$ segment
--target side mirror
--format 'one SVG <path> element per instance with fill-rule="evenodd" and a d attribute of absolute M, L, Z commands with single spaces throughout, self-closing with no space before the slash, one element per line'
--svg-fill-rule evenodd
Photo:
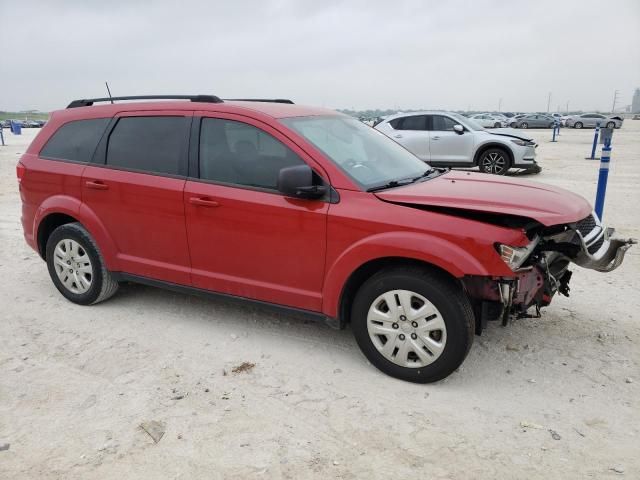
<path fill-rule="evenodd" d="M 457 124 L 453 126 L 453 130 L 458 134 L 460 135 L 464 133 L 464 128 L 462 125 L 458 124 Z"/>
<path fill-rule="evenodd" d="M 326 194 L 327 189 L 324 185 L 313 185 L 313 170 L 307 165 L 299 165 L 282 168 L 279 172 L 277 184 L 278 191 L 288 196 L 297 198 L 310 199 L 317 199 L 322 197 Z"/>

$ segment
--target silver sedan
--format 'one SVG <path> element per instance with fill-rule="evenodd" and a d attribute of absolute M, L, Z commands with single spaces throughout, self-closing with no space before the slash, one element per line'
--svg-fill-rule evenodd
<path fill-rule="evenodd" d="M 624 120 L 618 116 L 607 116 L 596 113 L 585 113 L 587 114 L 573 115 L 568 117 L 565 121 L 565 125 L 568 127 L 572 127 L 578 129 L 585 127 L 595 127 L 598 123 L 600 127 L 613 128 L 620 128 Z"/>

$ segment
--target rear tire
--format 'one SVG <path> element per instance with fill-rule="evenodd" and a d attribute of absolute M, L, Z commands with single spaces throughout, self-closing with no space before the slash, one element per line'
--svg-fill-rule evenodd
<path fill-rule="evenodd" d="M 473 342 L 475 319 L 470 305 L 460 285 L 442 273 L 418 267 L 398 267 L 380 271 L 367 280 L 360 288 L 355 298 L 352 309 L 351 323 L 357 343 L 368 360 L 381 371 L 395 378 L 417 383 L 435 382 L 448 376 L 458 368 L 466 357 Z M 391 305 L 387 304 L 386 298 L 390 299 Z"/>
<path fill-rule="evenodd" d="M 574 124 L 574 128 L 577 129 L 582 129 L 583 127 L 583 123 L 581 122 L 577 122 Z"/>
<path fill-rule="evenodd" d="M 106 300 L 115 294 L 118 288 L 118 284 L 106 268 L 103 258 L 96 244 L 86 229 L 79 223 L 69 223 L 56 228 L 48 238 L 46 246 L 46 258 L 49 274 L 55 286 L 66 299 L 81 305 L 90 305 Z"/>
<path fill-rule="evenodd" d="M 501 126 L 501 124 L 496 122 L 495 124 L 494 122 L 494 128 L 500 128 Z"/>
<path fill-rule="evenodd" d="M 528 123 L 524 122 L 522 124 L 521 122 L 520 128 L 522 128 L 527 129 L 528 127 Z"/>

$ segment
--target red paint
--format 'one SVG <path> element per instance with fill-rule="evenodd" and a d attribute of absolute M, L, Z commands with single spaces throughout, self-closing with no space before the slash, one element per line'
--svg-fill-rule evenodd
<path fill-rule="evenodd" d="M 172 111 L 246 122 L 270 133 L 291 148 L 335 189 L 341 198 L 338 203 L 295 199 L 268 192 L 189 179 L 162 176 L 38 158 L 38 154 L 51 135 L 66 122 L 79 119 L 134 115 L 166 114 L 167 102 L 89 106 L 55 112 L 21 159 L 17 169 L 23 203 L 22 220 L 26 241 L 35 249 L 40 224 L 49 214 L 65 213 L 83 224 L 97 242 L 109 269 L 323 313 L 337 317 L 342 291 L 350 275 L 364 263 L 387 257 L 408 258 L 432 264 L 459 278 L 469 274 L 482 277 L 516 277 L 495 252 L 495 241 L 517 246 L 529 242 L 522 231 L 400 205 L 407 204 L 446 207 L 531 217 L 546 225 L 577 221 L 588 215 L 592 207 L 581 197 L 553 187 L 520 180 L 454 171 L 433 180 L 376 193 L 362 192 L 347 175 L 299 135 L 279 123 L 279 117 L 332 114 L 336 112 L 295 105 L 239 102 L 216 104 L 171 102 Z"/>

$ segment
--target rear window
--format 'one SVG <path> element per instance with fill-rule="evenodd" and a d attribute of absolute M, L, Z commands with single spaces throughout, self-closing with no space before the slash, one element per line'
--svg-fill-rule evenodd
<path fill-rule="evenodd" d="M 426 130 L 426 115 L 418 115 L 414 116 L 401 117 L 396 119 L 389 122 L 394 129 L 399 130 Z"/>
<path fill-rule="evenodd" d="M 189 118 L 183 117 L 160 116 L 156 117 L 125 117 L 120 119 L 110 134 L 107 146 L 106 165 L 137 171 L 172 175 L 184 175 L 183 160 L 184 147 L 188 137 Z"/>
<path fill-rule="evenodd" d="M 63 160 L 84 163 L 90 162 L 99 141 L 103 134 L 110 119 L 108 118 L 103 118 L 99 119 L 93 119 L 73 121 L 65 124 L 58 129 L 48 141 L 40 152 L 40 156 L 44 158 Z"/>

